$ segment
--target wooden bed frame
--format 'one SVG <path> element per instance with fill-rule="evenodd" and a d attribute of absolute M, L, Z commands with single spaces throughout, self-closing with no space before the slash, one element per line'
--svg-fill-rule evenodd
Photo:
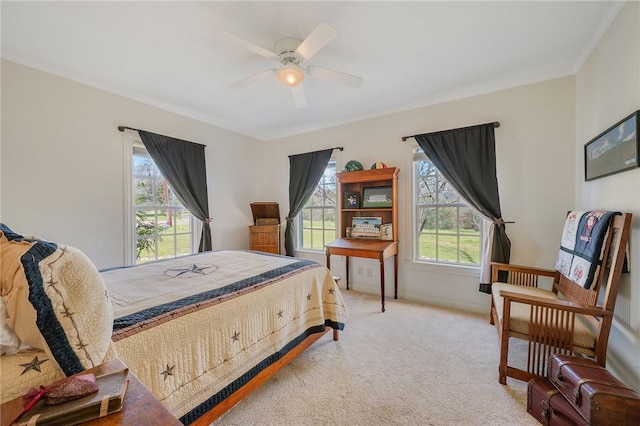
<path fill-rule="evenodd" d="M 339 331 L 330 327 L 325 327 L 325 331 L 312 334 L 278 360 L 264 369 L 244 385 L 224 400 L 191 424 L 197 426 L 207 426 L 216 420 L 274 375 L 314 343 L 326 334 L 331 330 L 333 331 L 333 341 L 339 341 Z"/>

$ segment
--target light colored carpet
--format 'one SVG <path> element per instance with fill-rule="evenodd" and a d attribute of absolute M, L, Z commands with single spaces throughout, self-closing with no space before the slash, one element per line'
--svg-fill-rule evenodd
<path fill-rule="evenodd" d="M 386 313 L 380 312 L 380 299 L 374 295 L 342 290 L 350 316 L 338 342 L 334 342 L 329 333 L 217 421 L 215 425 L 351 425 L 535 425 L 539 424 L 526 411 L 526 383 L 510 379 L 506 387 L 497 382 L 498 350 L 496 330 L 488 322 L 488 315 L 479 315 L 387 298 Z"/>

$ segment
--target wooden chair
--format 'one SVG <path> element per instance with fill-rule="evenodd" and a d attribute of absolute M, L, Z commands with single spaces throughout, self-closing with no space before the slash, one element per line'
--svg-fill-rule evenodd
<path fill-rule="evenodd" d="M 547 358 L 553 353 L 580 355 L 592 358 L 604 368 L 606 361 L 607 347 L 616 299 L 627 246 L 632 215 L 628 213 L 613 217 L 603 244 L 602 256 L 604 267 L 600 267 L 590 289 L 586 289 L 556 270 L 492 263 L 492 290 L 490 322 L 496 326 L 500 344 L 499 383 L 506 384 L 507 376 L 526 381 L 534 377 L 546 375 Z M 509 352 L 509 341 L 511 337 L 527 340 L 526 369 L 510 366 L 508 362 Z M 553 281 L 551 291 L 538 287 L 539 276 Z M 506 283 L 498 282 L 498 274 L 501 270 L 508 275 Z"/>

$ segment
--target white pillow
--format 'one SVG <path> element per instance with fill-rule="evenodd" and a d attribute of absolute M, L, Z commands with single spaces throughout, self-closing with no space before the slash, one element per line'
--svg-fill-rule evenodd
<path fill-rule="evenodd" d="M 19 352 L 21 348 L 21 342 L 12 327 L 7 324 L 8 317 L 6 305 L 4 298 L 0 298 L 0 349 L 1 355 L 13 355 Z"/>
<path fill-rule="evenodd" d="M 0 223 L 0 258 L 2 266 L 0 270 L 0 295 L 6 305 L 7 320 L 2 323 L 11 327 L 22 343 L 45 351 L 55 360 L 67 376 L 103 363 L 112 346 L 113 312 L 106 288 L 97 269 L 84 253 L 72 247 L 33 238 L 27 238 L 15 233 Z"/>

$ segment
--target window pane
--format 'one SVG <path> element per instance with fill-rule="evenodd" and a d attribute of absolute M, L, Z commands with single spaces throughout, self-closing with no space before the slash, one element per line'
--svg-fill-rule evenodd
<path fill-rule="evenodd" d="M 159 240 L 158 245 L 158 259 L 170 258 L 175 257 L 175 237 L 172 235 L 162 235 Z"/>
<path fill-rule="evenodd" d="M 421 153 L 415 153 L 414 158 L 414 182 L 415 188 L 414 199 L 416 235 L 415 245 L 416 249 L 415 258 L 419 260 L 472 265 L 479 265 L 481 260 L 482 232 L 482 217 L 472 210 L 440 173 Z"/>
<path fill-rule="evenodd" d="M 150 178 L 134 178 L 134 197 L 136 205 L 153 205 L 153 195 L 152 182 Z"/>
<path fill-rule="evenodd" d="M 438 241 L 438 260 L 448 262 L 458 262 L 458 237 L 455 235 L 446 235 L 440 234 Z"/>
<path fill-rule="evenodd" d="M 334 180 L 334 183 L 328 184 L 326 187 L 325 200 L 325 205 L 334 207 L 335 209 L 336 201 L 336 185 Z"/>
<path fill-rule="evenodd" d="M 336 210 L 335 208 L 325 207 L 323 210 L 323 218 L 325 227 L 328 227 L 335 231 L 335 220 Z"/>
<path fill-rule="evenodd" d="M 146 156 L 143 148 L 135 147 L 136 153 L 133 157 L 133 188 L 136 229 L 136 247 L 137 263 L 164 258 L 170 258 L 182 255 L 193 253 L 192 224 L 191 214 L 185 209 L 160 173 L 150 157 Z"/>
<path fill-rule="evenodd" d="M 468 235 L 475 235 L 479 236 L 480 234 L 482 223 L 482 219 L 475 211 L 468 207 L 461 207 L 459 210 L 460 218 L 459 220 L 461 231 Z"/>
<path fill-rule="evenodd" d="M 153 176 L 155 167 L 153 161 L 149 158 L 144 157 L 134 156 L 134 175 L 136 176 L 149 177 Z"/>
<path fill-rule="evenodd" d="M 324 244 L 326 244 L 336 239 L 336 233 L 335 229 L 332 229 L 324 231 L 324 238 L 323 247 L 319 248 L 322 250 L 324 249 Z"/>
<path fill-rule="evenodd" d="M 481 250 L 481 241 L 479 237 L 480 236 L 462 235 L 460 239 L 460 263 L 476 264 L 480 264 Z"/>
<path fill-rule="evenodd" d="M 431 204 L 435 203 L 436 199 L 436 176 L 427 176 L 419 178 L 418 187 L 418 204 Z"/>
<path fill-rule="evenodd" d="M 191 219 L 191 213 L 186 210 L 176 210 L 174 220 L 174 225 L 176 228 L 176 232 L 181 233 L 185 233 L 190 234 L 192 233 L 191 224 L 192 220 Z"/>
<path fill-rule="evenodd" d="M 453 187 L 445 180 L 442 185 L 442 189 L 440 191 L 439 203 L 446 204 L 459 203 L 460 199 L 457 193 Z"/>
<path fill-rule="evenodd" d="M 322 230 L 314 229 L 312 233 L 312 246 L 311 248 L 315 250 L 323 250 L 324 246 L 322 241 L 323 237 L 323 232 Z"/>
<path fill-rule="evenodd" d="M 419 232 L 427 231 L 434 232 L 436 224 L 436 208 L 419 208 L 417 217 L 418 219 L 417 228 Z"/>
<path fill-rule="evenodd" d="M 420 234 L 419 241 L 419 257 L 426 259 L 436 259 L 436 248 L 437 242 L 435 234 L 426 234 L 422 233 L 424 234 Z"/>
<path fill-rule="evenodd" d="M 191 246 L 191 234 L 179 234 L 177 237 L 177 255 L 186 255 L 192 253 Z"/>
<path fill-rule="evenodd" d="M 298 216 L 298 248 L 303 249 L 320 251 L 324 251 L 324 245 L 329 242 L 335 240 L 336 230 L 336 190 L 335 161 L 331 160 L 329 163 L 321 179 L 301 212 Z"/>
<path fill-rule="evenodd" d="M 447 207 L 440 207 L 438 210 L 438 229 L 442 231 L 457 233 L 457 208 Z"/>
<path fill-rule="evenodd" d="M 178 206 L 182 207 L 182 204 L 178 198 L 177 197 L 175 193 L 170 187 L 167 182 L 163 180 L 163 188 L 164 192 L 166 195 L 167 205 Z"/>

